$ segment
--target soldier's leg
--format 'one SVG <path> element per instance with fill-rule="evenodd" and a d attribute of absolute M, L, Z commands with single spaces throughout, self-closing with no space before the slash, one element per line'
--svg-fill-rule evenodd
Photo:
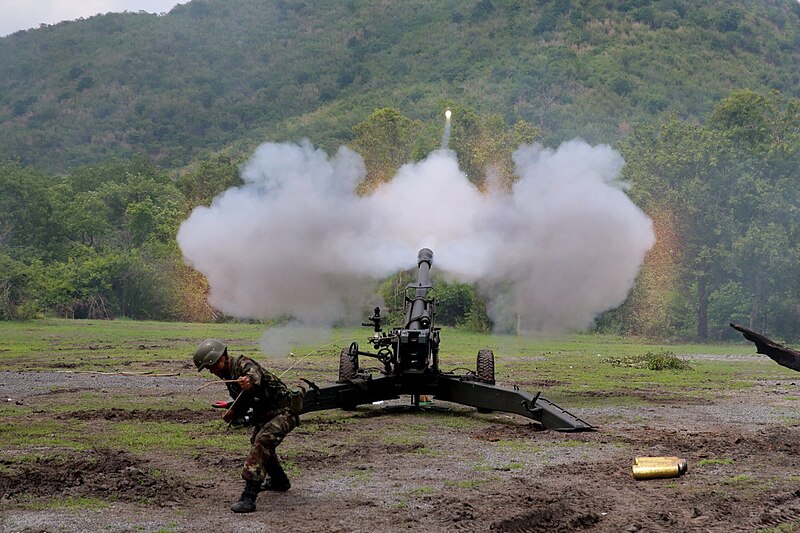
<path fill-rule="evenodd" d="M 256 426 L 251 437 L 251 447 L 248 459 L 255 467 L 248 469 L 247 462 L 242 476 L 245 481 L 245 488 L 238 501 L 234 502 L 231 507 L 232 511 L 238 513 L 248 513 L 256 510 L 256 499 L 262 483 L 266 470 L 263 466 L 263 450 L 259 449 L 256 443 L 256 438 L 261 429 L 261 426 Z"/>
<path fill-rule="evenodd" d="M 298 416 L 287 409 L 283 411 L 266 423 L 254 437 L 250 454 L 245 464 L 242 476 L 245 480 L 257 480 L 261 483 L 267 475 L 274 477 L 276 489 L 263 487 L 267 490 L 288 490 L 289 482 L 278 460 L 275 450 L 285 436 L 298 424 Z"/>
<path fill-rule="evenodd" d="M 268 477 L 263 482 L 261 486 L 261 491 L 278 491 L 282 492 L 287 491 L 291 488 L 291 484 L 287 476 L 280 463 L 276 450 L 273 449 L 265 464 Z"/>

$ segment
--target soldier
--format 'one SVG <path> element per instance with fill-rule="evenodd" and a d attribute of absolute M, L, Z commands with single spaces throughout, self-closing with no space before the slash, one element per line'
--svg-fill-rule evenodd
<path fill-rule="evenodd" d="M 239 500 L 230 507 L 233 512 L 244 513 L 256 511 L 255 503 L 258 493 L 263 490 L 286 491 L 290 489 L 290 483 L 277 457 L 276 448 L 287 434 L 300 423 L 298 416 L 302 408 L 304 389 L 291 392 L 278 377 L 262 368 L 257 362 L 245 356 L 233 357 L 228 354 L 226 345 L 216 339 L 207 339 L 199 345 L 194 355 L 194 362 L 199 372 L 206 368 L 220 379 L 229 380 L 226 384 L 233 402 L 224 402 L 222 406 L 227 408 L 222 419 L 234 425 L 254 425 L 254 430 L 251 439 L 251 447 L 241 476 L 245 481 L 245 488 Z"/>

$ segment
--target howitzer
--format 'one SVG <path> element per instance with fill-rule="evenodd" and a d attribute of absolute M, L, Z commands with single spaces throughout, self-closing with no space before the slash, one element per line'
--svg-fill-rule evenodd
<path fill-rule="evenodd" d="M 581 431 L 594 429 L 591 425 L 544 398 L 539 393 L 531 394 L 516 388 L 505 388 L 495 384 L 493 351 L 486 349 L 478 351 L 476 371 L 459 374 L 441 371 L 439 365 L 440 328 L 435 327 L 436 299 L 429 294 L 433 288 L 429 276 L 434 254 L 429 248 L 419 250 L 417 280 L 406 287 L 403 325 L 392 329 L 390 333 L 383 331 L 384 318 L 377 307 L 363 325 L 373 327 L 373 334 L 368 340 L 374 351 L 362 351 L 355 342 L 341 352 L 337 384 L 316 388 L 306 393 L 303 412 L 337 408 L 354 409 L 359 405 L 398 398 L 402 395 L 410 395 L 414 406 L 419 406 L 421 396 L 432 396 L 437 399 L 475 407 L 481 412 L 499 411 L 517 414 L 538 421 L 547 428 L 560 431 Z M 359 367 L 360 357 L 376 358 L 384 368 L 377 377 Z"/>

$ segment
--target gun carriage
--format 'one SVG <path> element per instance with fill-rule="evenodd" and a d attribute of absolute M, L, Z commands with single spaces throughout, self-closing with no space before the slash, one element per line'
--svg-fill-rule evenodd
<path fill-rule="evenodd" d="M 491 350 L 485 349 L 478 351 L 476 370 L 457 374 L 453 371 L 444 372 L 439 367 L 440 328 L 435 327 L 436 301 L 430 294 L 433 287 L 429 278 L 434 254 L 430 249 L 424 248 L 419 251 L 417 265 L 417 280 L 406 287 L 403 325 L 385 333 L 383 327 L 385 319 L 376 306 L 373 314 L 363 325 L 373 328 L 373 334 L 368 340 L 374 351 L 363 351 L 355 342 L 341 352 L 337 384 L 321 387 L 315 386 L 306 393 L 303 412 L 337 408 L 354 409 L 359 405 L 394 399 L 410 394 L 413 405 L 419 406 L 421 396 L 432 396 L 436 399 L 475 407 L 481 412 L 499 411 L 517 414 L 537 421 L 549 429 L 560 431 L 582 431 L 594 429 L 591 425 L 546 399 L 538 392 L 531 394 L 516 387 L 508 388 L 495 385 L 494 356 Z M 376 358 L 384 367 L 377 377 L 360 367 L 360 358 Z"/>

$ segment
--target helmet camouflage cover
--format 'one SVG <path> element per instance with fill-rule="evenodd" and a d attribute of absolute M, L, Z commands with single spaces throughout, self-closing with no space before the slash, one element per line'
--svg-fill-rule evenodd
<path fill-rule="evenodd" d="M 212 366 L 226 353 L 227 348 L 219 339 L 205 339 L 198 347 L 195 352 L 193 357 L 194 363 L 199 371 Z"/>

